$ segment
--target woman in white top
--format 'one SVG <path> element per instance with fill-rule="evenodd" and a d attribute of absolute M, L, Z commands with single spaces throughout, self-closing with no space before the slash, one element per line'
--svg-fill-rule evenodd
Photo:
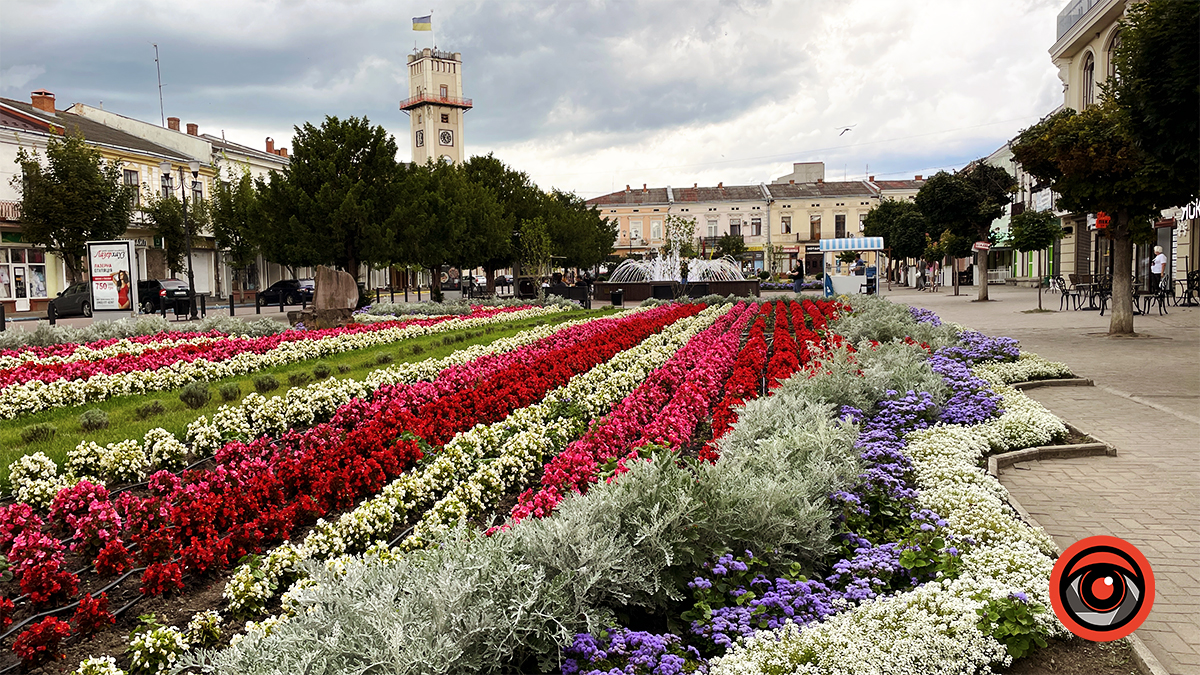
<path fill-rule="evenodd" d="M 1167 264 L 1167 259 L 1163 252 L 1162 246 L 1155 246 L 1154 249 L 1155 256 L 1152 261 L 1150 271 L 1150 286 L 1149 290 L 1153 292 L 1158 290 Z"/>

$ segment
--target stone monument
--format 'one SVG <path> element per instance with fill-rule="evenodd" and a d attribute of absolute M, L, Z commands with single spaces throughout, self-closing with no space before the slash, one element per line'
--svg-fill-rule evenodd
<path fill-rule="evenodd" d="M 359 299 L 358 285 L 349 273 L 324 266 L 317 266 L 315 274 L 315 285 L 313 303 L 310 309 L 298 312 L 288 312 L 290 324 L 302 323 L 308 328 L 327 328 L 343 326 L 348 323 Z"/>

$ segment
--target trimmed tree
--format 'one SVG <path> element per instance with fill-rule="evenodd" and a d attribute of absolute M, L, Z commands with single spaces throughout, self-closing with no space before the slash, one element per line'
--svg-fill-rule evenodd
<path fill-rule="evenodd" d="M 240 290 L 244 288 L 243 276 L 247 268 L 255 262 L 259 249 L 258 235 L 262 226 L 262 218 L 257 195 L 248 170 L 243 167 L 239 172 L 229 166 L 227 173 L 229 181 L 215 181 L 210 210 L 210 218 L 217 247 L 225 251 L 229 265 L 236 271 L 235 280 Z"/>
<path fill-rule="evenodd" d="M 1088 107 L 1085 111 L 1063 110 L 1022 131 L 1012 149 L 1015 157 L 1029 174 L 1058 194 L 1060 207 L 1078 213 L 1106 212 L 1112 218 L 1105 235 L 1113 241 L 1112 309 L 1109 334 L 1114 335 L 1133 335 L 1132 259 L 1134 235 L 1149 228 L 1149 221 L 1158 211 L 1175 205 L 1179 199 L 1171 169 L 1144 152 L 1127 132 L 1116 106 L 1110 101 Z"/>
<path fill-rule="evenodd" d="M 123 184 L 121 162 L 108 162 L 78 134 L 69 133 L 61 138 L 50 138 L 47 144 L 45 163 L 36 151 L 18 150 L 16 162 L 22 171 L 10 181 L 20 194 L 22 231 L 25 239 L 32 244 L 42 246 L 62 260 L 72 283 L 81 280 L 87 240 L 112 240 L 127 231 L 134 208 L 135 188 Z"/>
<path fill-rule="evenodd" d="M 1060 220 L 1048 211 L 1037 211 L 1027 210 L 1012 217 L 1009 240 L 1013 247 L 1020 252 L 1038 252 L 1039 273 L 1038 280 L 1038 309 L 1042 310 L 1042 280 L 1044 276 L 1044 251 L 1062 237 L 1063 233 Z"/>
<path fill-rule="evenodd" d="M 949 174 L 943 171 L 930 178 L 917 194 L 916 203 L 926 220 L 938 233 L 947 254 L 955 258 L 969 255 L 972 243 L 979 241 L 989 241 L 992 222 L 1003 214 L 1004 205 L 1008 203 L 1008 196 L 1015 187 L 1015 180 L 1005 169 L 976 161 L 957 174 Z M 976 265 L 981 277 L 978 300 L 988 300 L 986 251 L 976 251 Z M 956 268 L 953 277 L 956 296 L 958 293 L 958 276 Z"/>

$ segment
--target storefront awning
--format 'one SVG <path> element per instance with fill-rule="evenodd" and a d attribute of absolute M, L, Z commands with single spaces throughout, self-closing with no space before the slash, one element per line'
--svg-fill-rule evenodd
<path fill-rule="evenodd" d="M 1154 228 L 1174 228 L 1176 224 L 1176 220 L 1173 218 L 1164 218 L 1160 219 L 1154 223 Z"/>
<path fill-rule="evenodd" d="M 822 239 L 819 243 L 821 252 L 832 251 L 879 251 L 885 249 L 883 237 L 861 237 L 859 238 L 848 238 Z"/>

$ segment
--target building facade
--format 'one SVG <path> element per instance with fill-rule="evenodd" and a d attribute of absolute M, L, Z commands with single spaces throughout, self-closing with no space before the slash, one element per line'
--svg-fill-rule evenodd
<path fill-rule="evenodd" d="M 463 117 L 472 106 L 472 100 L 462 97 L 461 53 L 444 52 L 425 48 L 408 56 L 409 96 L 400 103 L 400 109 L 410 116 L 410 141 L 412 162 L 422 165 L 432 158 L 459 164 L 465 160 Z"/>

